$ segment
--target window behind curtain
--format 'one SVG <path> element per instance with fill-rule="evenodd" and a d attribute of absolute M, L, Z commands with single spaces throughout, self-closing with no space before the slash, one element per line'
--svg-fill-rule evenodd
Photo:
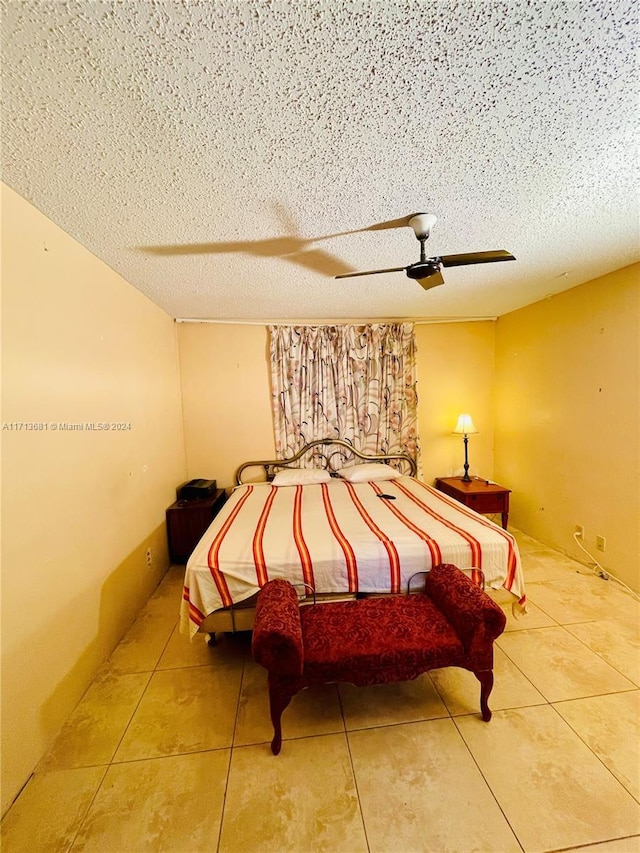
<path fill-rule="evenodd" d="M 269 326 L 272 381 L 272 394 L 276 450 L 279 458 L 291 456 L 312 439 L 342 438 L 362 452 L 376 454 L 405 451 L 415 458 L 418 453 L 416 351 L 413 323 L 393 324 L 310 326 Z"/>

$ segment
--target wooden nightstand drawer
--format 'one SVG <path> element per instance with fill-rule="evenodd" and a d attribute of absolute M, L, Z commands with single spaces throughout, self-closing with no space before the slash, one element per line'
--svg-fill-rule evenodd
<path fill-rule="evenodd" d="M 466 505 L 482 513 L 495 513 L 503 511 L 505 502 L 504 498 L 504 494 L 469 494 L 466 498 Z"/>

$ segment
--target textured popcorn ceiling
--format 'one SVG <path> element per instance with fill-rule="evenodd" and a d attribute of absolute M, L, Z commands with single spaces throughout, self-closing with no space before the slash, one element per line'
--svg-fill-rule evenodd
<path fill-rule="evenodd" d="M 2 0 L 3 127 L 3 180 L 174 317 L 237 320 L 323 320 L 497 316 L 638 260 L 638 151 L 632 137 L 638 108 L 638 6 L 630 0 L 292 0 L 124 0 L 120 2 Z M 445 285 L 427 292 L 401 273 L 334 281 L 334 272 L 404 266 L 419 259 L 419 245 L 409 227 L 324 238 L 418 211 L 435 212 L 439 220 L 428 244 L 429 255 L 507 248 L 518 262 L 444 270 Z"/>

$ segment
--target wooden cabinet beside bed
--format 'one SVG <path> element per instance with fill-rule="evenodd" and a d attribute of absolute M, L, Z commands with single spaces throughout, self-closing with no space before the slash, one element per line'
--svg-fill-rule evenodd
<path fill-rule="evenodd" d="M 170 557 L 172 563 L 185 563 L 198 542 L 226 501 L 226 493 L 224 489 L 217 489 L 214 495 L 205 499 L 187 500 L 178 500 L 167 509 L 166 514 L 167 531 Z"/>
<path fill-rule="evenodd" d="M 490 514 L 497 513 L 501 514 L 502 528 L 507 529 L 508 522 L 510 490 L 500 485 L 475 477 L 466 482 L 460 477 L 438 478 L 435 482 L 436 489 L 452 497 L 461 503 L 481 514 Z"/>

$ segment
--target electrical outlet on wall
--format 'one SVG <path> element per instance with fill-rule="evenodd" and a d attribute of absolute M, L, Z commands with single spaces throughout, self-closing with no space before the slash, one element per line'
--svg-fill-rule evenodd
<path fill-rule="evenodd" d="M 606 548 L 606 538 L 602 536 L 598 535 L 597 537 L 596 535 L 596 547 L 598 551 L 604 552 Z"/>
<path fill-rule="evenodd" d="M 146 552 L 146 562 L 147 566 L 151 566 L 152 562 L 152 553 L 150 548 L 148 548 Z"/>
<path fill-rule="evenodd" d="M 582 525 L 575 525 L 574 534 L 576 537 L 580 539 L 584 539 L 584 526 Z"/>

